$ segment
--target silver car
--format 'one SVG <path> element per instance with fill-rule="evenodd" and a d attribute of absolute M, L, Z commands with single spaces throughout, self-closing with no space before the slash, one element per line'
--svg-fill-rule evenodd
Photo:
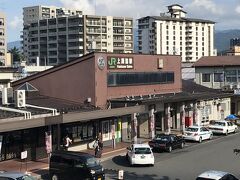
<path fill-rule="evenodd" d="M 233 175 L 227 172 L 213 170 L 209 170 L 207 171 L 206 171 L 200 174 L 196 179 L 197 180 L 238 180 L 238 178 L 237 178 Z"/>
<path fill-rule="evenodd" d="M 21 172 L 20 172 L 0 171 L 0 180 L 35 180 L 37 179 L 32 176 Z"/>

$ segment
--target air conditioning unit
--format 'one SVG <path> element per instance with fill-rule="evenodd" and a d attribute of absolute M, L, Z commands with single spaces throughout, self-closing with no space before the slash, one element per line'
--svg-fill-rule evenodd
<path fill-rule="evenodd" d="M 87 100 L 88 103 L 91 103 L 91 97 L 88 97 Z"/>
<path fill-rule="evenodd" d="M 25 90 L 16 90 L 15 93 L 15 106 L 19 108 L 20 107 L 25 107 L 26 103 Z"/>

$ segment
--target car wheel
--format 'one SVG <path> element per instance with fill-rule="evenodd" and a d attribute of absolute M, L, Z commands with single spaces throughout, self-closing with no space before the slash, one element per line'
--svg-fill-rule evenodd
<path fill-rule="evenodd" d="M 213 137 L 213 135 L 211 133 L 209 139 L 210 141 Z"/>
<path fill-rule="evenodd" d="M 228 133 L 228 129 L 225 134 L 227 137 Z"/>
<path fill-rule="evenodd" d="M 202 141 L 202 137 L 199 138 L 199 143 L 203 142 Z"/>
<path fill-rule="evenodd" d="M 182 142 L 180 146 L 181 149 L 185 148 L 184 147 L 184 143 Z"/>
<path fill-rule="evenodd" d="M 168 150 L 169 153 L 172 152 L 172 146 L 170 146 L 169 145 Z"/>
<path fill-rule="evenodd" d="M 234 130 L 234 133 L 238 132 L 237 131 L 236 127 Z"/>
<path fill-rule="evenodd" d="M 58 180 L 59 179 L 57 175 L 55 174 L 54 173 L 51 177 L 51 180 Z"/>

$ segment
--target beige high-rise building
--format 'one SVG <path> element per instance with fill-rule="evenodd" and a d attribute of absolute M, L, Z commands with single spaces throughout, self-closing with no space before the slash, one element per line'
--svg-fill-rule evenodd
<path fill-rule="evenodd" d="M 6 41 L 6 18 L 4 13 L 0 12 L 0 66 L 5 66 L 6 56 L 7 52 Z"/>

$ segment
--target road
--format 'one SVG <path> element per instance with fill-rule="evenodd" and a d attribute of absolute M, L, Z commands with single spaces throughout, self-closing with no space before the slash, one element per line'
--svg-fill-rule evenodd
<path fill-rule="evenodd" d="M 130 167 L 125 159 L 124 154 L 116 156 L 109 160 L 102 162 L 103 166 L 107 169 L 106 172 L 106 179 L 117 179 L 117 173 L 119 169 L 124 170 L 124 179 L 145 180 L 156 180 L 154 179 L 163 180 L 194 180 L 201 172 L 212 169 L 230 172 L 239 178 L 240 178 L 240 156 L 233 153 L 233 148 L 240 148 L 240 133 L 237 133 L 226 136 L 215 136 L 212 140 L 208 141 L 203 141 L 201 144 L 193 142 L 187 142 L 185 149 L 180 149 L 174 150 L 170 153 L 165 152 L 161 153 L 154 153 L 155 157 L 155 163 L 154 167 L 142 166 Z"/>

